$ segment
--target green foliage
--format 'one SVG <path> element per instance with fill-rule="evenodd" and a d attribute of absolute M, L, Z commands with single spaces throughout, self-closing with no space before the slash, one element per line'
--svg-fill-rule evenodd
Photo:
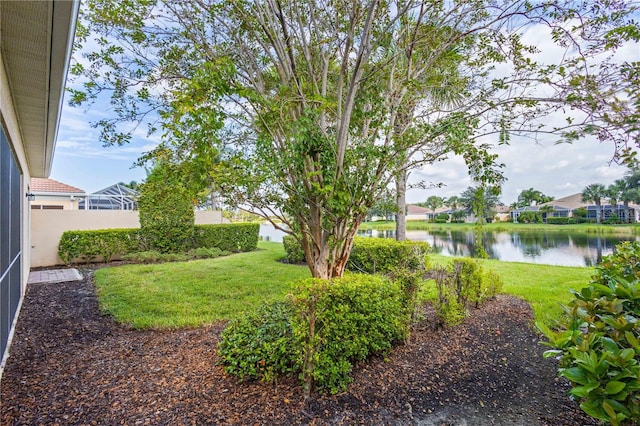
<path fill-rule="evenodd" d="M 235 223 L 231 224 L 200 225 L 196 227 L 194 234 L 194 247 L 215 247 L 224 251 L 235 252 L 246 252 L 256 250 L 259 237 L 259 231 L 260 225 L 257 223 Z"/>
<path fill-rule="evenodd" d="M 219 348 L 221 360 L 227 372 L 245 378 L 272 380 L 279 374 L 299 373 L 305 387 L 310 392 L 313 385 L 323 391 L 334 393 L 345 389 L 350 380 L 349 376 L 354 362 L 365 360 L 368 356 L 390 350 L 394 342 L 406 339 L 409 331 L 409 317 L 405 308 L 403 292 L 399 285 L 386 278 L 379 276 L 351 274 L 331 280 L 311 279 L 300 281 L 294 294 L 286 301 L 264 305 L 255 313 L 230 323 L 223 333 Z"/>
<path fill-rule="evenodd" d="M 436 216 L 434 220 L 435 223 L 447 223 L 449 219 L 449 214 L 445 213 L 441 213 L 437 215 Z"/>
<path fill-rule="evenodd" d="M 548 217 L 547 220 L 547 224 L 558 225 L 564 225 L 569 224 L 569 219 L 571 218 L 565 217 Z"/>
<path fill-rule="evenodd" d="M 218 349 L 218 354 L 226 372 L 244 379 L 248 378 L 269 381 L 276 379 L 279 374 L 286 374 L 297 371 L 298 365 L 300 343 L 294 336 L 291 321 L 295 314 L 295 307 L 290 300 L 279 302 L 264 303 L 255 311 L 250 313 L 239 319 L 231 321 L 222 333 Z"/>
<path fill-rule="evenodd" d="M 299 241 L 293 236 L 289 235 L 285 235 L 283 238 L 283 244 L 286 254 L 285 260 L 289 263 L 300 263 L 305 262 L 304 252 Z"/>
<path fill-rule="evenodd" d="M 62 235 L 58 247 L 58 255 L 66 265 L 76 261 L 88 262 L 99 261 L 103 261 L 108 262 L 117 257 L 127 253 L 140 250 L 140 240 L 139 229 L 108 229 L 104 230 L 74 231 L 65 231 Z"/>
<path fill-rule="evenodd" d="M 542 216 L 540 212 L 532 211 L 525 211 L 521 213 L 520 213 L 517 219 L 519 223 L 523 223 L 527 224 L 534 223 L 543 223 L 543 221 Z"/>
<path fill-rule="evenodd" d="M 128 260 L 150 263 L 170 261 L 215 257 L 231 252 L 238 252 L 251 251 L 256 249 L 259 236 L 259 224 L 238 224 L 206 225 L 196 225 L 194 234 L 189 242 L 188 250 L 184 259 L 179 256 L 158 256 L 153 253 L 162 253 L 156 250 L 145 250 L 146 245 L 140 234 L 140 229 L 118 229 L 75 231 L 68 231 L 64 232 L 59 243 L 58 252 L 61 259 L 67 264 L 77 261 L 89 262 L 96 261 L 107 261 L 126 256 Z"/>
<path fill-rule="evenodd" d="M 584 207 L 580 207 L 575 209 L 572 211 L 572 214 L 574 218 L 586 218 L 588 214 L 588 210 Z"/>
<path fill-rule="evenodd" d="M 572 383 L 570 394 L 581 402 L 581 408 L 592 417 L 617 425 L 627 422 L 640 422 L 640 327 L 640 242 L 624 242 L 617 246 L 615 253 L 603 259 L 589 285 L 580 291 L 573 291 L 574 298 L 565 309 L 568 317 L 565 330 L 554 332 L 543 324 L 536 324 L 550 341 L 543 343 L 553 348 L 545 353 L 545 357 L 559 357 L 560 362 L 559 375 Z"/>
<path fill-rule="evenodd" d="M 383 353 L 391 349 L 393 342 L 405 339 L 408 335 L 409 325 L 406 312 L 403 308 L 403 296 L 399 285 L 381 276 L 350 274 L 340 278 L 329 280 L 311 279 L 301 282 L 299 292 L 294 298 L 298 314 L 295 321 L 294 329 L 302 344 L 303 361 L 302 366 L 303 382 L 308 385 L 310 378 L 318 388 L 335 393 L 344 389 L 350 380 L 349 375 L 354 361 L 362 361 L 372 354 Z"/>
<path fill-rule="evenodd" d="M 190 245 L 194 230 L 194 196 L 187 188 L 181 179 L 177 167 L 167 163 L 158 163 L 148 176 L 146 182 L 142 184 L 138 201 L 140 224 L 140 233 L 149 249 L 159 251 L 163 253 L 174 253 L 186 250 Z"/>
<path fill-rule="evenodd" d="M 424 269 L 428 260 L 427 255 L 430 249 L 429 243 L 423 242 L 401 241 L 383 238 L 375 238 L 357 237 L 354 241 L 353 247 L 348 261 L 347 268 L 352 271 L 368 273 L 389 273 L 399 268 L 403 268 L 411 270 Z"/>
<path fill-rule="evenodd" d="M 458 258 L 451 261 L 446 268 L 437 268 L 432 273 L 435 279 L 438 295 L 435 305 L 437 315 L 441 322 L 447 325 L 457 324 L 465 318 L 467 307 L 472 304 L 476 307 L 486 300 L 493 298 L 502 290 L 503 282 L 499 274 L 493 271 L 486 271 L 476 260 L 468 258 Z"/>

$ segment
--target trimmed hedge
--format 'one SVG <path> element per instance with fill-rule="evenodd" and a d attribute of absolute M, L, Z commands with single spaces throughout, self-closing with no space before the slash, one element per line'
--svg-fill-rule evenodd
<path fill-rule="evenodd" d="M 130 254 L 147 251 L 146 245 L 141 236 L 139 227 L 130 229 L 117 229 L 97 230 L 65 231 L 61 237 L 58 248 L 58 254 L 64 263 L 80 262 L 109 261 Z M 219 249 L 225 252 L 243 252 L 255 250 L 259 239 L 259 224 L 237 223 L 239 224 L 195 225 L 195 234 L 191 241 L 189 249 L 196 249 L 202 247 Z"/>
<path fill-rule="evenodd" d="M 548 217 L 547 220 L 547 224 L 563 225 L 568 224 L 569 224 L 569 218 L 567 217 Z"/>
<path fill-rule="evenodd" d="M 378 238 L 356 237 L 353 246 L 346 268 L 351 271 L 367 273 L 387 273 L 392 272 L 398 268 L 406 268 L 414 270 L 427 266 L 427 255 L 430 250 L 430 246 L 427 242 L 400 241 L 384 238 Z M 294 237 L 289 235 L 283 237 L 283 243 L 286 254 L 286 260 L 290 263 L 299 263 L 305 261 L 304 252 Z"/>
<path fill-rule="evenodd" d="M 120 229 L 93 230 L 73 231 L 65 231 L 61 237 L 58 248 L 58 255 L 66 265 L 74 261 L 91 262 L 98 260 L 111 261 L 114 257 L 138 251 L 142 251 L 143 243 L 139 232 L 139 228 L 124 228 Z"/>
<path fill-rule="evenodd" d="M 238 223 L 234 224 L 196 225 L 194 236 L 194 247 L 215 247 L 224 251 L 237 252 L 244 252 L 256 250 L 259 237 L 259 231 L 260 225 L 257 223 Z"/>
<path fill-rule="evenodd" d="M 383 238 L 375 238 L 357 237 L 354 241 L 353 247 L 347 265 L 347 269 L 358 272 L 369 273 L 380 273 L 382 274 L 391 272 L 398 268 L 406 268 L 410 270 L 415 270 L 427 266 L 427 255 L 430 250 L 430 246 L 427 242 L 404 241 L 397 241 L 393 239 Z"/>

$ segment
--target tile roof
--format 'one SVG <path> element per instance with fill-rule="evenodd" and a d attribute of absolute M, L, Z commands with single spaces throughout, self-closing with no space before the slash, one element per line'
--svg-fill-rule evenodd
<path fill-rule="evenodd" d="M 41 178 L 37 178 L 33 177 L 35 178 L 31 178 L 31 184 L 30 186 L 31 192 L 39 193 L 65 193 L 63 194 L 76 193 L 83 194 L 86 192 L 84 190 L 62 183 L 52 179 Z"/>
<path fill-rule="evenodd" d="M 407 204 L 407 214 L 411 215 L 412 214 L 420 214 L 431 213 L 430 209 L 415 205 L 411 204 Z"/>

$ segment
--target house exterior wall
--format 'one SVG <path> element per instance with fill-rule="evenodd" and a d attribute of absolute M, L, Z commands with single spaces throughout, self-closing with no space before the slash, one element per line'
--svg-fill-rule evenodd
<path fill-rule="evenodd" d="M 35 200 L 30 203 L 32 209 L 50 209 L 53 207 L 62 207 L 61 210 L 78 210 L 78 198 L 69 196 L 42 195 L 36 194 Z"/>
<path fill-rule="evenodd" d="M 31 215 L 31 267 L 39 267 L 63 264 L 57 253 L 59 242 L 63 232 L 70 230 L 90 230 L 128 228 L 138 228 L 140 224 L 138 211 L 124 210 L 32 210 Z M 195 211 L 195 224 L 213 224 L 228 223 L 227 219 L 223 219 L 221 211 Z"/>
<path fill-rule="evenodd" d="M 20 256 L 18 265 L 14 265 L 15 270 L 19 271 L 16 285 L 9 290 L 8 280 L 6 274 L 0 291 L 16 291 L 20 294 L 8 294 L 9 299 L 18 301 L 17 306 L 10 309 L 6 306 L 0 306 L 0 315 L 4 316 L 1 321 L 3 329 L 1 333 L 2 337 L 1 348 L 7 348 L 10 344 L 27 283 L 30 263 L 29 237 L 29 229 L 30 211 L 26 207 L 27 199 L 23 196 L 29 189 L 27 184 L 30 180 L 29 169 L 22 139 L 11 93 L 7 75 L 0 51 L 0 109 L 0 127 L 6 138 L 9 146 L 11 156 L 19 170 L 20 181 L 17 185 L 18 195 L 15 199 L 19 200 L 19 227 L 20 233 L 19 242 Z M 9 237 L 10 227 L 4 227 L 0 230 L 1 242 L 3 246 L 9 244 Z M 12 187 L 11 182 L 3 179 L 0 183 L 0 191 L 8 193 Z M 0 375 L 4 367 L 8 351 L 0 350 Z M 0 206 L 0 208 L 9 210 L 11 206 Z M 0 250 L 6 256 L 6 250 Z"/>

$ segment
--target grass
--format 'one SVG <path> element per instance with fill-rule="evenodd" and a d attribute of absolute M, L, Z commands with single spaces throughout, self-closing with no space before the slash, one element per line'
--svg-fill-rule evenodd
<path fill-rule="evenodd" d="M 496 222 L 483 225 L 484 232 L 542 232 L 566 232 L 571 233 L 578 232 L 592 234 L 631 235 L 636 235 L 640 234 L 640 225 L 636 224 L 622 225 L 573 224 L 568 225 L 526 224 L 503 222 Z M 448 230 L 467 231 L 473 231 L 475 224 L 471 223 L 448 223 L 440 224 L 423 221 L 406 221 L 406 229 L 410 231 Z M 359 230 L 367 230 L 371 229 L 382 230 L 395 230 L 395 221 L 377 221 L 375 222 L 366 222 L 360 225 Z"/>
<path fill-rule="evenodd" d="M 496 260 L 483 259 L 479 261 L 485 269 L 489 269 L 498 273 L 504 282 L 503 292 L 519 297 L 530 303 L 533 308 L 536 320 L 543 322 L 552 327 L 562 314 L 561 304 L 567 304 L 572 298 L 571 289 L 579 290 L 586 286 L 594 272 L 594 267 L 574 267 L 558 266 L 511 262 L 504 262 Z M 432 263 L 443 265 L 450 261 L 451 257 L 434 254 L 430 256 Z"/>
<path fill-rule="evenodd" d="M 195 327 L 241 316 L 244 312 L 255 309 L 262 301 L 285 296 L 291 289 L 291 282 L 311 275 L 306 266 L 288 265 L 276 261 L 285 255 L 280 243 L 259 243 L 260 250 L 211 259 L 150 265 L 127 265 L 119 267 L 98 269 L 95 273 L 95 281 L 101 309 L 110 314 L 119 322 L 138 328 L 166 328 Z"/>
<path fill-rule="evenodd" d="M 194 327 L 239 317 L 245 312 L 254 309 L 263 301 L 275 298 L 281 298 L 291 291 L 293 281 L 311 276 L 306 266 L 288 265 L 276 261 L 285 256 L 281 243 L 261 242 L 257 251 L 212 259 L 154 265 L 131 265 L 100 269 L 95 272 L 95 281 L 102 310 L 110 314 L 119 322 L 138 328 L 167 328 Z M 504 292 L 523 298 L 532 305 L 537 319 L 552 326 L 561 313 L 560 303 L 567 304 L 571 298 L 570 289 L 580 289 L 587 284 L 594 268 L 576 267 L 567 267 L 505 262 L 494 260 L 481 260 L 482 265 L 499 273 L 504 282 Z M 435 254 L 430 257 L 433 264 L 444 264 L 452 258 Z M 425 294 L 433 296 L 435 289 L 432 282 L 426 282 Z"/>

